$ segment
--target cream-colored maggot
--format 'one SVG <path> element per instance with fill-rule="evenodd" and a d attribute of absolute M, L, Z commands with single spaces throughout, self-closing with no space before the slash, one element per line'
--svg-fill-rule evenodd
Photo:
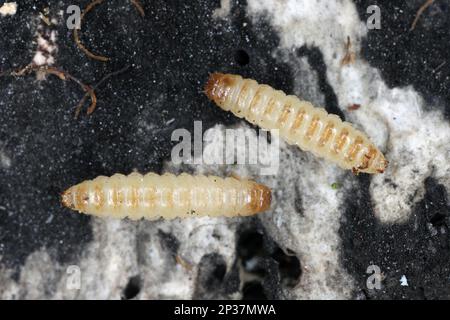
<path fill-rule="evenodd" d="M 144 175 L 133 173 L 127 176 L 120 174 L 116 174 L 110 177 L 101 176 L 91 180 L 84 181 L 68 189 L 62 194 L 61 199 L 64 206 L 80 212 L 101 217 L 128 218 L 135 220 L 143 218 L 152 220 L 162 217 L 166 219 L 206 216 L 244 216 L 256 214 L 269 209 L 271 202 L 271 192 L 269 188 L 250 180 L 199 175 L 195 176 L 184 174 L 177 176 L 168 173 L 161 175 L 150 173 Z"/>
<path fill-rule="evenodd" d="M 382 154 L 361 131 L 354 129 L 350 123 L 342 121 L 337 115 L 329 114 L 322 108 L 315 107 L 309 102 L 301 100 L 295 96 L 286 94 L 267 85 L 259 84 L 254 80 L 245 79 L 238 75 L 214 73 L 211 74 L 205 87 L 205 92 L 209 99 L 213 100 L 218 106 L 227 111 L 231 111 L 233 114 L 265 129 L 278 129 L 280 136 L 290 144 L 294 144 L 306 151 L 310 151 L 316 155 L 324 158 L 337 164 L 344 169 L 351 169 L 355 173 L 363 172 L 371 174 L 383 173 L 387 166 L 388 162 Z"/>

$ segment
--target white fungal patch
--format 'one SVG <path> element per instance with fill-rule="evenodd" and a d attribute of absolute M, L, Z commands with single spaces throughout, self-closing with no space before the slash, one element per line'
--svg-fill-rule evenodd
<path fill-rule="evenodd" d="M 408 218 L 412 207 L 423 193 L 423 180 L 431 174 L 448 188 L 450 187 L 449 175 L 450 170 L 448 142 L 450 138 L 450 126 L 440 111 L 425 111 L 421 97 L 410 87 L 389 89 L 382 80 L 379 71 L 357 57 L 355 63 L 342 66 L 341 61 L 345 54 L 345 44 L 348 36 L 351 40 L 353 52 L 360 52 L 360 40 L 368 33 L 364 22 L 360 20 L 354 4 L 350 1 L 297 1 L 289 0 L 282 2 L 271 0 L 254 1 L 250 0 L 248 4 L 248 12 L 255 19 L 260 19 L 263 15 L 269 18 L 270 22 L 277 31 L 281 40 L 280 47 L 288 51 L 305 45 L 318 47 L 321 51 L 327 67 L 327 77 L 337 96 L 340 106 L 348 120 L 363 128 L 376 145 L 381 146 L 390 164 L 384 175 L 373 178 L 370 188 L 376 215 L 383 222 L 401 222 Z M 347 112 L 347 106 L 355 103 L 360 104 L 361 108 L 355 111 Z M 384 182 L 388 176 L 392 183 Z M 303 81 L 300 77 L 295 81 Z"/>
<path fill-rule="evenodd" d="M 82 254 L 80 261 L 65 265 L 59 263 L 51 258 L 43 248 L 29 255 L 21 269 L 20 276 L 17 282 L 12 279 L 12 270 L 0 268 L 0 299 L 7 299 L 121 299 L 119 294 L 126 285 L 130 277 L 139 273 L 137 264 L 136 241 L 136 226 L 122 221 L 109 220 L 93 222 L 93 240 Z M 68 272 L 70 264 L 79 268 L 80 289 L 74 289 L 70 284 L 74 282 L 71 276 L 78 276 Z M 53 290 L 48 289 L 50 283 Z"/>
<path fill-rule="evenodd" d="M 55 63 L 55 59 L 54 55 L 57 50 L 56 42 L 57 34 L 55 30 L 45 31 L 41 33 L 38 30 L 37 37 L 37 49 L 34 56 L 32 61 L 35 65 L 40 66 L 50 66 Z"/>
<path fill-rule="evenodd" d="M 42 299 L 42 292 L 47 291 L 48 283 L 53 283 L 58 280 L 58 275 L 61 273 L 55 268 L 49 268 L 48 266 L 54 264 L 49 254 L 44 250 L 37 250 L 37 251 L 29 255 L 26 260 L 25 265 L 21 268 L 20 277 L 17 282 L 12 279 L 12 270 L 0 268 L 0 282 L 2 285 L 0 288 L 0 297 L 2 300 L 23 299 Z"/>
<path fill-rule="evenodd" d="M 58 35 L 56 30 L 51 26 L 58 23 L 58 19 L 54 18 L 48 18 L 41 13 L 40 14 L 39 21 L 40 23 L 37 28 L 36 35 L 36 50 L 33 57 L 32 62 L 33 65 L 41 67 L 46 66 L 51 66 L 55 64 L 56 60 L 56 56 L 58 49 L 57 44 L 56 44 Z M 46 73 L 44 72 L 37 72 L 37 80 L 44 80 Z"/>
<path fill-rule="evenodd" d="M 271 209 L 258 217 L 262 222 L 268 233 L 278 245 L 295 253 L 301 262 L 302 268 L 302 275 L 299 283 L 294 289 L 282 288 L 284 294 L 287 298 L 296 299 L 337 299 L 350 298 L 354 287 L 352 279 L 344 270 L 340 264 L 340 239 L 338 233 L 340 222 L 340 207 L 343 195 L 330 187 L 333 182 L 341 181 L 345 173 L 336 166 L 325 163 L 311 154 L 304 153 L 297 148 L 280 141 L 280 174 L 271 176 L 263 175 L 258 177 L 259 171 L 254 165 L 240 165 L 232 166 L 215 164 L 198 166 L 188 165 L 199 174 L 208 172 L 222 175 L 235 174 L 242 177 L 252 177 L 270 187 L 273 191 L 273 203 Z M 204 133 L 208 138 L 204 143 L 203 159 L 211 157 L 217 148 L 223 147 L 223 136 L 226 129 L 231 129 L 218 124 Z M 237 144 L 234 150 L 223 149 L 239 156 L 248 152 L 246 146 Z M 300 197 L 301 206 L 301 213 L 294 203 Z M 265 157 L 278 157 L 277 154 L 268 152 Z M 243 122 L 237 128 L 243 129 L 249 126 Z M 169 167 L 169 170 L 174 171 L 176 167 Z M 309 172 L 314 174 L 304 174 Z"/>
<path fill-rule="evenodd" d="M 220 3 L 220 7 L 214 10 L 212 17 L 215 19 L 225 19 L 229 14 L 231 9 L 231 5 L 230 0 L 221 0 Z"/>
<path fill-rule="evenodd" d="M 415 203 L 423 198 L 424 192 L 424 181 L 427 176 L 433 176 L 448 189 L 450 188 L 450 149 L 448 145 L 450 138 L 450 124 L 444 120 L 441 111 L 422 111 L 422 100 L 412 88 L 408 87 L 404 89 L 383 90 L 379 98 L 374 102 L 375 108 L 379 109 L 380 113 L 390 129 L 389 153 L 391 158 L 397 160 L 392 162 L 392 167 L 387 172 L 392 183 L 386 183 L 384 179 L 374 178 L 370 187 L 371 195 L 374 200 L 375 212 L 381 221 L 388 222 L 394 221 L 401 222 L 408 218 L 412 207 Z M 388 109 L 385 105 L 389 105 L 393 109 Z"/>
<path fill-rule="evenodd" d="M 228 262 L 227 273 L 232 267 L 232 262 L 236 260 L 235 237 L 240 218 L 229 219 L 204 217 L 184 220 L 175 220 L 169 221 L 161 220 L 149 222 L 145 221 L 137 222 L 109 219 L 92 219 L 92 240 L 83 251 L 79 261 L 69 263 L 79 267 L 81 281 L 79 290 L 68 288 L 71 274 L 67 272 L 69 264 L 61 264 L 51 258 L 45 250 L 39 250 L 29 256 L 21 269 L 20 277 L 17 282 L 13 278 L 13 270 L 5 268 L 0 263 L 0 299 L 119 299 L 130 278 L 137 275 L 141 276 L 141 287 L 136 299 L 192 299 L 197 279 L 198 265 L 204 255 L 215 253 L 220 255 Z M 179 244 L 177 252 L 171 252 L 160 237 L 161 231 L 176 238 Z M 238 299 L 241 297 L 233 295 L 221 297 Z M 53 290 L 47 290 L 50 283 Z M 178 261 L 185 261 L 183 265 Z"/>
<path fill-rule="evenodd" d="M 316 71 L 310 66 L 306 57 L 299 57 L 294 53 L 283 50 L 277 50 L 275 54 L 276 59 L 283 61 L 289 65 L 291 73 L 292 72 L 295 79 L 302 79 L 302 81 L 295 81 L 293 84 L 294 87 L 292 93 L 293 94 L 307 101 L 311 101 L 314 99 L 316 105 L 325 106 L 325 101 L 324 97 L 320 93 L 318 79 L 318 75 Z"/>
<path fill-rule="evenodd" d="M 6 16 L 10 15 L 11 16 L 16 14 L 17 10 L 17 3 L 15 2 L 5 2 L 0 8 L 0 15 L 2 16 Z"/>
<path fill-rule="evenodd" d="M 141 246 L 142 252 L 149 253 L 142 256 L 141 272 L 146 275 L 143 285 L 143 292 L 140 298 L 145 299 L 192 299 L 197 281 L 198 265 L 204 255 L 214 253 L 222 256 L 225 261 L 230 262 L 227 266 L 227 273 L 232 267 L 232 263 L 236 258 L 235 246 L 236 242 L 235 237 L 239 219 L 212 218 L 204 217 L 181 221 L 174 220 L 173 222 L 161 221 L 152 224 L 142 223 L 139 228 L 141 237 L 148 240 Z M 179 246 L 176 256 L 166 248 L 161 238 L 161 231 L 174 237 L 178 240 Z M 222 298 L 231 298 L 229 295 Z M 168 265 L 171 270 L 166 270 Z"/>

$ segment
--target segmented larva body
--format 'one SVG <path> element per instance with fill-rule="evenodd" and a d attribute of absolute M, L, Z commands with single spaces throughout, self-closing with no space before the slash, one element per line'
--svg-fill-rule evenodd
<path fill-rule="evenodd" d="M 206 216 L 245 216 L 255 214 L 266 210 L 270 207 L 271 199 L 271 192 L 269 188 L 250 180 L 241 180 L 234 178 L 222 178 L 202 175 L 194 176 L 183 174 L 176 176 L 168 173 L 161 175 L 150 173 L 144 175 L 133 173 L 127 176 L 120 174 L 116 174 L 110 177 L 100 176 L 92 180 L 88 180 L 71 187 L 62 194 L 62 201 L 63 205 L 77 211 L 101 217 L 128 218 L 135 220 L 143 218 L 152 220 L 161 217 L 168 219 L 179 217 Z"/>
<path fill-rule="evenodd" d="M 286 94 L 267 85 L 259 84 L 254 80 L 245 79 L 238 75 L 214 73 L 209 76 L 205 89 L 206 95 L 224 110 L 230 111 L 235 115 L 268 130 L 278 129 L 281 137 L 291 144 L 296 144 L 302 149 L 313 153 L 337 164 L 344 169 L 352 169 L 354 173 L 363 172 L 372 174 L 384 172 L 388 163 L 383 155 L 369 140 L 365 134 L 353 128 L 350 123 L 342 121 L 337 115 L 329 114 L 322 108 L 315 107 L 309 102 L 301 100 L 295 96 Z"/>

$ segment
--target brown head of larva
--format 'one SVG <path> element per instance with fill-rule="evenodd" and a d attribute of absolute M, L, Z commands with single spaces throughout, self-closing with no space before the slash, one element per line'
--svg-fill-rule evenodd
<path fill-rule="evenodd" d="M 207 82 L 204 88 L 204 91 L 208 98 L 213 101 L 220 106 L 222 104 L 231 88 L 235 84 L 236 80 L 233 75 L 220 73 L 212 73 L 209 77 Z"/>
<path fill-rule="evenodd" d="M 376 159 L 368 165 L 364 167 L 356 167 L 352 168 L 353 173 L 357 175 L 361 172 L 371 174 L 384 173 L 387 167 L 389 162 L 387 161 L 382 153 L 378 151 L 372 155 Z M 370 157 L 367 159 L 370 160 Z"/>
<path fill-rule="evenodd" d="M 263 212 L 269 209 L 271 205 L 272 196 L 270 188 L 266 186 L 259 184 L 255 183 L 252 189 L 251 195 L 251 199 L 249 205 L 249 210 L 250 214 L 255 214 Z"/>
<path fill-rule="evenodd" d="M 260 211 L 258 212 L 263 212 L 269 209 L 270 209 L 272 198 L 272 194 L 270 188 L 267 187 L 263 185 L 261 187 L 262 196 L 261 198 Z"/>
<path fill-rule="evenodd" d="M 387 161 L 382 153 L 378 151 L 377 155 L 374 161 L 370 165 L 367 171 L 366 172 L 373 174 L 380 173 L 384 173 L 388 165 L 388 161 Z"/>
<path fill-rule="evenodd" d="M 61 192 L 60 200 L 62 205 L 66 207 L 71 209 L 75 209 L 75 205 L 73 202 L 73 196 L 71 190 L 72 189 L 67 189 L 67 190 L 62 193 Z"/>

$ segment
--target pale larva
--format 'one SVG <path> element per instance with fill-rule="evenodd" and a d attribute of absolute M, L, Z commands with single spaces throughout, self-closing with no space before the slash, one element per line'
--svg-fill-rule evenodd
<path fill-rule="evenodd" d="M 297 144 L 302 150 L 310 151 L 319 156 L 336 163 L 344 169 L 351 169 L 356 173 L 360 172 L 371 173 L 383 173 L 388 163 L 383 155 L 369 140 L 365 134 L 353 128 L 350 123 L 342 121 L 337 115 L 329 114 L 322 108 L 314 107 L 311 103 L 301 100 L 295 96 L 286 94 L 267 85 L 259 84 L 254 80 L 244 79 L 239 75 L 212 73 L 209 78 L 205 88 L 206 95 L 224 110 L 233 112 L 233 114 L 265 129 L 278 129 L 281 137 L 291 144 Z"/>
<path fill-rule="evenodd" d="M 142 218 L 149 219 L 156 219 L 160 217 L 170 219 L 178 217 L 207 216 L 246 216 L 262 212 L 270 208 L 271 198 L 271 192 L 269 188 L 250 180 L 242 180 L 234 178 L 222 178 L 202 175 L 194 176 L 183 174 L 176 176 L 168 173 L 161 175 L 150 173 L 144 175 L 133 173 L 127 176 L 120 174 L 116 174 L 110 177 L 100 176 L 92 180 L 88 180 L 71 187 L 62 194 L 62 202 L 64 206 L 80 212 L 102 217 L 127 218 L 135 220 Z"/>

